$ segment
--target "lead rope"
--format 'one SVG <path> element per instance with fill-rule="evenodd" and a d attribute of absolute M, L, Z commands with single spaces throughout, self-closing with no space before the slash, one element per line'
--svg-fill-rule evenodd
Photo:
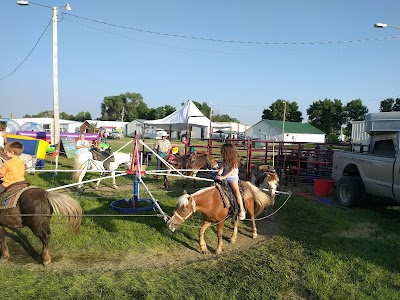
<path fill-rule="evenodd" d="M 272 216 L 278 212 L 288 201 L 292 195 L 292 192 L 284 192 L 276 191 L 276 193 L 281 194 L 287 194 L 288 196 L 286 199 L 279 208 L 270 214 L 261 218 L 256 218 L 255 221 L 260 221 L 268 218 Z M 184 223 L 183 223 L 178 226 L 182 226 L 196 228 L 201 228 L 201 226 L 197 225 L 191 225 Z M 211 227 L 215 226 L 222 222 L 224 222 L 231 216 L 227 215 L 224 219 L 218 222 L 214 223 L 209 227 Z M 186 220 L 190 217 L 182 218 L 180 215 L 176 214 L 181 220 Z M 251 219 L 245 219 L 245 221 L 251 221 Z M 193 200 L 194 204 L 194 198 L 191 196 L 190 196 Z M 191 216 L 194 212 L 192 211 L 190 215 Z M 262 189 L 265 190 L 267 189 Z"/>

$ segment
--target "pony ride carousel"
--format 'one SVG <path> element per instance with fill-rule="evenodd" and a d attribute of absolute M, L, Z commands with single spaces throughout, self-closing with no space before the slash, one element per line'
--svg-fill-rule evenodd
<path fill-rule="evenodd" d="M 190 176 L 193 171 L 194 170 L 178 169 L 173 165 L 160 156 L 151 148 L 136 136 L 131 159 L 130 168 L 127 174 L 134 174 L 133 187 L 133 196 L 134 197 L 115 201 L 111 203 L 111 208 L 115 211 L 123 213 L 132 213 L 149 211 L 154 210 L 158 210 L 165 221 L 169 218 L 167 214 L 163 212 L 160 206 L 160 202 L 156 200 L 143 180 L 143 175 L 147 174 L 167 176 L 175 176 L 188 179 L 199 180 L 203 180 L 213 182 L 213 179 L 199 178 L 194 176 Z M 146 171 L 143 162 L 143 154 L 140 150 L 141 145 L 161 161 L 166 167 L 166 169 L 155 170 L 151 171 Z M 143 185 L 150 198 L 140 198 L 139 193 L 139 183 Z M 190 175 L 186 175 L 183 173 L 189 173 Z M 172 171 L 177 174 L 171 174 Z"/>
<path fill-rule="evenodd" d="M 154 210 L 159 210 L 162 217 L 167 221 L 167 216 L 162 210 L 159 203 L 153 196 L 142 179 L 142 175 L 146 173 L 142 166 L 143 157 L 140 150 L 140 141 L 136 135 L 131 159 L 130 168 L 126 173 L 134 175 L 133 186 L 133 197 L 125 199 L 113 201 L 111 204 L 111 208 L 115 211 L 123 213 L 132 213 L 149 211 Z M 145 188 L 149 194 L 151 198 L 139 198 L 139 182 L 142 183 Z"/>

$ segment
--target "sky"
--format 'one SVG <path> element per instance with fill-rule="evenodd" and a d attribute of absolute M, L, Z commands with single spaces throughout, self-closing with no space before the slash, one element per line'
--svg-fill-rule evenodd
<path fill-rule="evenodd" d="M 119 1 L 70 0 L 71 12 L 64 9 L 66 2 L 57 0 L 34 0 L 37 5 L 19 6 L 15 0 L 2 0 L 0 6 L 0 104 L 0 115 L 6 119 L 13 113 L 16 118 L 53 109 L 53 41 L 51 19 L 53 6 L 59 7 L 58 46 L 59 111 L 74 115 L 82 111 L 89 111 L 94 119 L 101 116 L 101 104 L 105 96 L 113 96 L 128 92 L 140 93 L 148 107 L 153 108 L 168 105 L 178 108 L 188 100 L 209 103 L 216 114 L 226 114 L 237 119 L 243 124 L 252 125 L 261 120 L 262 112 L 278 99 L 297 102 L 306 121 L 306 109 L 315 101 L 327 99 L 338 99 L 345 103 L 360 98 L 372 113 L 379 111 L 379 104 L 383 99 L 400 97 L 399 75 L 400 63 L 400 28 L 374 28 L 374 23 L 381 22 L 396 26 L 400 25 L 400 0 L 348 0 L 326 1 L 315 0 L 245 1 L 230 0 L 208 1 L 173 0 Z"/>

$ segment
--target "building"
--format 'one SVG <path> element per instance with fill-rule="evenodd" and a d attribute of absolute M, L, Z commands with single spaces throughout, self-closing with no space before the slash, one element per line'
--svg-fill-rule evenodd
<path fill-rule="evenodd" d="M 96 127 L 94 131 L 99 132 L 97 131 L 106 132 L 107 135 L 113 131 L 118 131 L 123 134 L 125 135 L 125 125 L 129 123 L 130 122 L 112 121 L 91 120 L 87 120 L 82 123 L 80 123 L 80 132 L 88 132 L 89 125 L 94 124 L 95 124 Z"/>
<path fill-rule="evenodd" d="M 308 123 L 290 122 L 286 122 L 274 120 L 264 120 L 264 119 L 252 126 L 246 130 L 246 136 L 254 139 L 265 140 L 292 142 L 325 143 L 325 133 L 317 128 Z"/>
<path fill-rule="evenodd" d="M 34 128 L 39 126 L 36 125 L 40 125 L 40 127 L 44 130 L 38 130 L 41 131 L 51 131 L 50 129 L 53 123 L 53 118 L 13 118 L 15 119 L 11 119 L 16 122 L 20 127 L 21 128 L 17 130 L 32 130 L 30 129 L 31 127 L 33 131 L 39 131 Z M 77 121 L 59 119 L 60 129 L 60 131 L 63 132 L 71 132 L 69 133 L 79 132 L 79 127 L 80 127 L 82 123 Z"/>

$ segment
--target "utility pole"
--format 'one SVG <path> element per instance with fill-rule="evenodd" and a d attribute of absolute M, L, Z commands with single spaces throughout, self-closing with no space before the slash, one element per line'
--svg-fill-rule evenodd
<path fill-rule="evenodd" d="M 124 120 L 124 106 L 122 109 L 121 123 L 121 127 L 123 131 L 124 132 L 119 132 L 125 135 L 125 129 L 123 124 Z"/>
<path fill-rule="evenodd" d="M 284 101 L 284 110 L 283 117 L 282 132 L 282 145 L 283 147 L 284 137 L 285 130 L 284 128 L 285 124 L 286 108 L 286 101 Z"/>

